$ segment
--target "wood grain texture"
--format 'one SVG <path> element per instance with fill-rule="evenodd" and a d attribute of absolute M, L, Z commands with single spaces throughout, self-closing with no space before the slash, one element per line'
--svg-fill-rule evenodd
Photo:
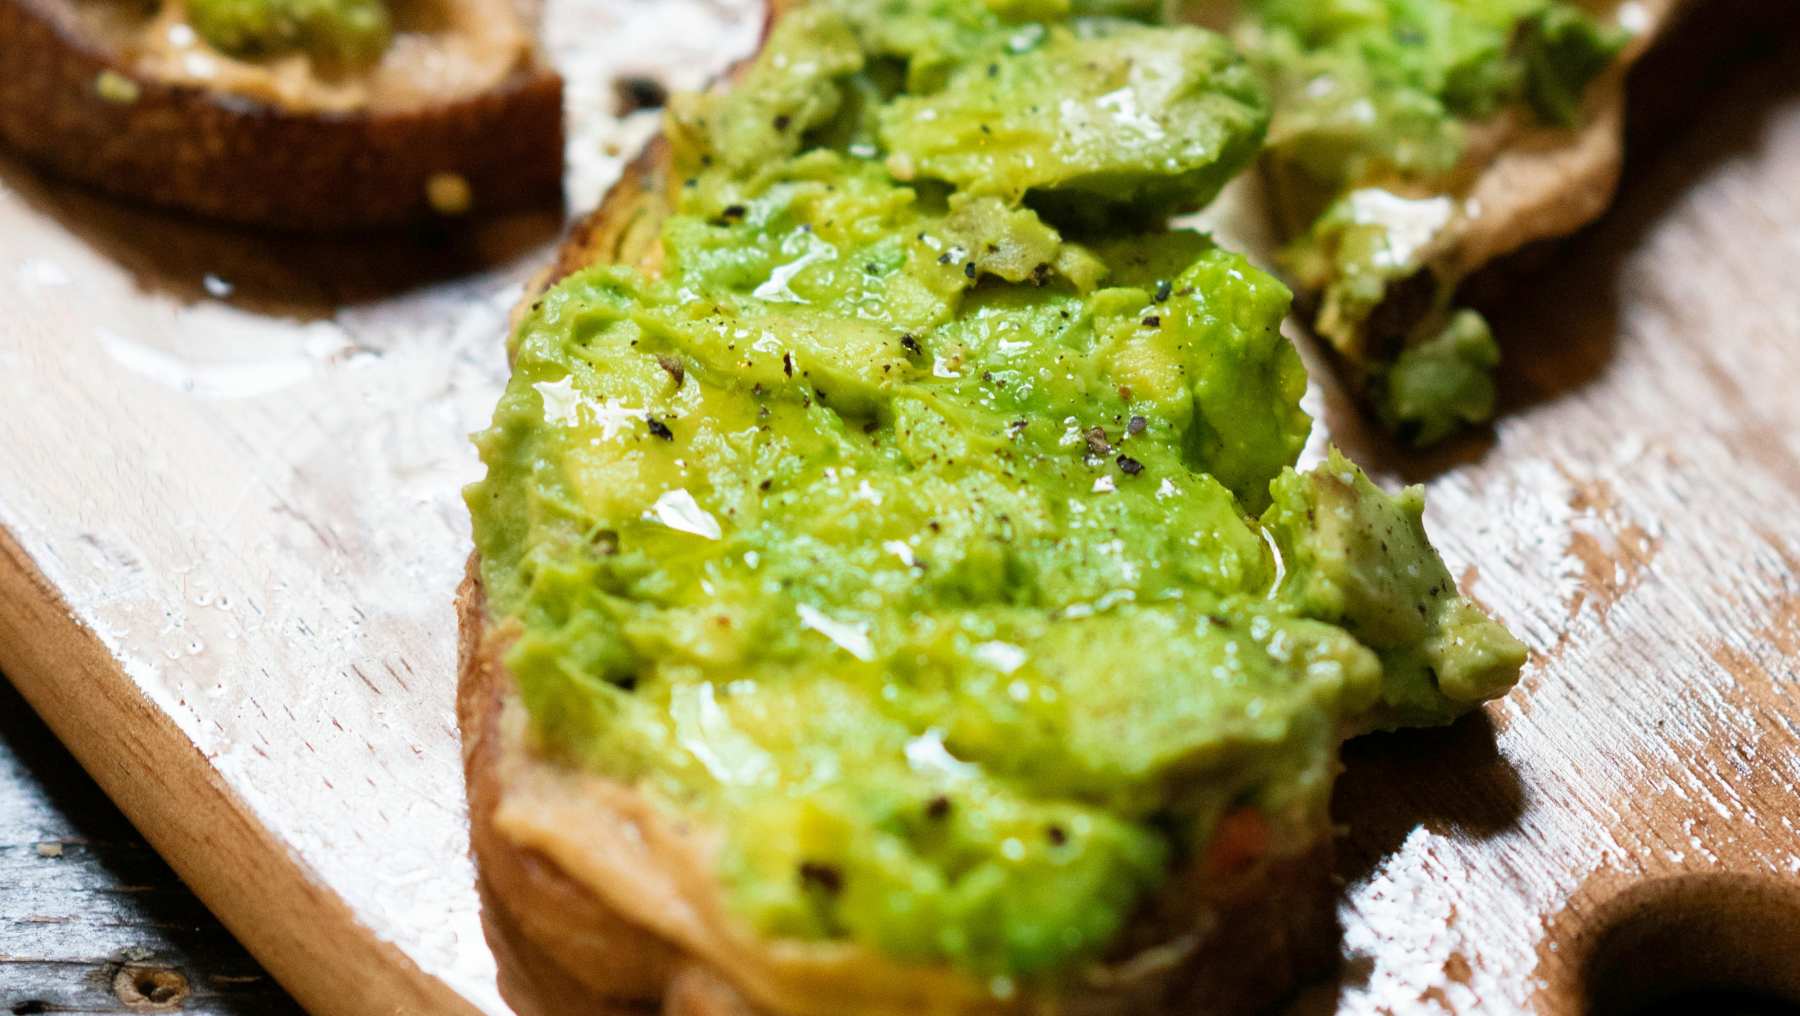
<path fill-rule="evenodd" d="M 0 680 L 0 1013 L 127 1013 L 155 999 L 194 1016 L 288 1016 L 300 1010 L 154 853 L 9 685 Z"/>
<path fill-rule="evenodd" d="M 208 230 L 120 208 L 0 164 L 0 528 L 0 665 L 155 846 L 304 1005 L 321 1012 L 502 1012 L 478 919 L 452 710 L 454 639 L 450 601 L 467 549 L 467 519 L 455 491 L 476 472 L 465 434 L 483 423 L 504 376 L 498 340 L 505 311 L 559 224 L 518 218 L 472 233 L 351 246 Z M 1580 1012 L 1590 970 L 1618 970 L 1621 956 L 1664 957 L 1642 969 L 1674 980 L 1712 969 L 1742 986 L 1788 991 L 1800 940 L 1800 432 L 1800 186 L 1800 25 L 1788 4 L 1760 4 L 1773 30 L 1670 127 L 1672 139 L 1633 167 L 1619 208 L 1538 272 L 1518 277 L 1490 309 L 1509 349 L 1503 421 L 1489 434 L 1421 459 L 1402 455 L 1365 429 L 1327 376 L 1310 396 L 1329 433 L 1388 479 L 1429 483 L 1429 524 L 1466 588 L 1516 629 L 1535 652 L 1523 687 L 1483 715 L 1443 731 L 1384 736 L 1352 744 L 1341 792 L 1344 960 L 1339 978 L 1299 1000 L 1303 1012 Z M 654 119 L 612 120 L 614 73 L 670 72 L 694 84 L 748 44 L 756 13 L 746 0 L 659 4 L 553 0 L 550 11 L 573 106 L 573 206 L 587 206 Z"/>

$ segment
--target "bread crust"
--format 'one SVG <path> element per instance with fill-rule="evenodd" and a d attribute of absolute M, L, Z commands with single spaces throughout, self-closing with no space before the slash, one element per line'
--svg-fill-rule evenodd
<path fill-rule="evenodd" d="M 417 110 L 293 111 L 207 89 L 164 82 L 135 73 L 99 41 L 84 34 L 67 0 L 0 0 L 0 139 L 49 170 L 116 195 L 241 224 L 308 232 L 396 226 L 456 211 L 459 202 L 433 204 L 428 186 L 435 177 L 455 176 L 468 185 L 468 211 L 478 214 L 553 204 L 560 199 L 563 139 L 561 79 L 538 58 L 484 93 Z"/>
<path fill-rule="evenodd" d="M 485 928 L 502 967 L 501 991 L 520 1013 L 660 1013 L 666 1016 L 787 1016 L 793 1009 L 758 1003 L 711 959 L 635 922 L 607 900 L 605 890 L 509 832 L 502 810 L 512 785 L 536 777 L 606 784 L 606 793 L 582 806 L 616 810 L 615 822 L 638 828 L 649 805 L 633 790 L 589 776 L 572 776 L 531 751 L 516 690 L 502 660 L 511 634 L 488 615 L 477 557 L 472 555 L 457 601 L 459 633 L 458 707 L 469 793 L 472 849 L 478 865 Z M 1119 955 L 1055 999 L 1021 998 L 1002 1003 L 981 992 L 946 991 L 930 1006 L 903 1010 L 944 1014 L 1057 1013 L 1061 1016 L 1180 1016 L 1257 1011 L 1280 999 L 1302 979 L 1322 973 L 1335 961 L 1337 932 L 1329 830 L 1320 827 L 1314 840 L 1283 856 L 1261 858 L 1224 877 L 1196 866 L 1178 874 L 1133 926 Z M 668 144 L 659 137 L 631 164 L 598 210 L 573 228 L 552 263 L 519 307 L 522 313 L 554 282 L 592 263 L 624 263 L 655 270 L 671 181 Z M 779 969 L 763 981 L 780 989 L 805 976 Z M 899 973 L 926 980 L 962 980 L 941 969 Z M 645 870 L 627 881 L 650 886 L 656 876 Z M 831 1008 L 832 1016 L 851 1016 L 860 1010 Z"/>
<path fill-rule="evenodd" d="M 458 713 L 468 785 L 472 848 L 478 867 L 484 928 L 501 967 L 501 992 L 521 1016 L 588 1013 L 604 1016 L 785 1016 L 788 1010 L 758 1006 L 715 965 L 624 917 L 587 883 L 543 853 L 509 838 L 498 815 L 507 791 L 507 770 L 522 767 L 556 768 L 556 762 L 534 757 L 518 722 L 507 722 L 507 710 L 523 710 L 501 658 L 510 636 L 487 615 L 477 559 L 473 555 L 456 601 L 459 629 Z M 1231 878 L 1178 877 L 1131 937 L 1154 942 L 1114 961 L 1055 1003 L 1063 1016 L 1182 1016 L 1261 1011 L 1282 998 L 1304 979 L 1324 973 L 1334 961 L 1337 932 L 1330 839 L 1323 836 L 1305 852 L 1271 860 Z M 1052 1011 L 1042 998 L 939 1012 L 1046 1014 Z"/>
<path fill-rule="evenodd" d="M 1577 127 L 1537 124 L 1526 111 L 1514 108 L 1471 128 L 1468 148 L 1446 193 L 1455 198 L 1458 211 L 1441 238 L 1423 252 L 1418 274 L 1457 287 L 1489 268 L 1502 275 L 1519 251 L 1575 233 L 1602 215 L 1613 201 L 1623 170 L 1627 79 L 1633 66 L 1692 4 L 1692 0 L 1637 0 L 1633 4 L 1642 27 L 1612 63 L 1587 86 Z M 1269 221 L 1284 240 L 1304 236 L 1313 222 L 1283 197 L 1291 182 L 1279 164 L 1265 158 L 1261 167 Z M 1332 334 L 1333 349 L 1359 368 L 1368 368 L 1369 350 L 1361 345 L 1381 336 L 1359 334 L 1354 340 Z M 1317 291 L 1299 294 L 1309 318 L 1319 311 Z M 1401 307 L 1413 301 L 1402 295 Z"/>
<path fill-rule="evenodd" d="M 1573 129 L 1537 126 L 1502 132 L 1497 145 L 1477 158 L 1481 169 L 1463 199 L 1469 211 L 1453 244 L 1441 255 L 1440 266 L 1448 277 L 1461 279 L 1535 242 L 1569 235 L 1599 217 L 1612 202 L 1622 170 L 1626 83 L 1631 68 L 1691 0 L 1638 0 L 1636 7 L 1646 26 L 1589 87 L 1583 103 L 1581 126 Z"/>

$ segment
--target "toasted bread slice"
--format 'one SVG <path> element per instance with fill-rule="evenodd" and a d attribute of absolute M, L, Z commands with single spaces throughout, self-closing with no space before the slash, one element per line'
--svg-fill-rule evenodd
<path fill-rule="evenodd" d="M 1460 279 L 1532 243 L 1567 235 L 1596 219 L 1611 203 L 1623 164 L 1623 126 L 1628 72 L 1679 12 L 1688 0 L 1635 0 L 1632 40 L 1607 69 L 1588 88 L 1578 126 L 1567 128 L 1522 123 L 1517 113 L 1487 127 L 1485 137 L 1475 139 L 1468 158 L 1474 173 L 1463 198 L 1468 211 L 1434 267 L 1447 276 Z"/>
<path fill-rule="evenodd" d="M 909 968 L 847 946 L 757 942 L 739 934 L 722 913 L 704 848 L 706 833 L 660 815 L 634 788 L 562 767 L 533 753 L 522 704 L 501 659 L 509 637 L 489 616 L 474 561 L 456 600 L 461 635 L 458 707 L 468 782 L 472 847 L 479 866 L 485 926 L 501 967 L 501 988 L 520 1014 L 657 1013 L 670 1016 L 827 1016 L 1038 1013 L 1162 1016 L 1260 1011 L 1329 965 L 1335 954 L 1335 901 L 1328 830 L 1296 852 L 1230 858 L 1233 868 L 1223 878 L 1213 856 L 1172 881 L 1133 931 L 1129 944 L 1062 997 L 998 999 L 969 979 L 942 969 Z"/>
<path fill-rule="evenodd" d="M 1461 162 L 1441 180 L 1374 179 L 1355 182 L 1349 191 L 1390 198 L 1353 214 L 1379 222 L 1392 218 L 1409 237 L 1394 249 L 1411 274 L 1389 280 L 1380 302 L 1372 308 L 1356 305 L 1347 313 L 1329 295 L 1341 280 L 1335 268 L 1295 268 L 1303 303 L 1314 304 L 1314 330 L 1349 368 L 1350 382 L 1370 397 L 1388 425 L 1419 443 L 1432 443 L 1464 425 L 1483 421 L 1491 411 L 1491 384 L 1485 407 L 1472 398 L 1466 405 L 1403 409 L 1382 395 L 1386 374 L 1410 351 L 1447 332 L 1458 288 L 1473 275 L 1530 245 L 1568 235 L 1596 219 L 1611 203 L 1622 169 L 1626 86 L 1630 70 L 1687 6 L 1687 0 L 1602 1 L 1587 5 L 1596 16 L 1630 30 L 1629 42 L 1585 88 L 1570 126 L 1539 122 L 1525 107 L 1513 106 L 1482 122 L 1470 124 Z M 1266 208 L 1281 240 L 1305 239 L 1318 214 L 1317 196 L 1305 172 L 1272 155 L 1263 161 Z M 1462 416 L 1455 425 L 1442 418 L 1452 411 Z"/>
<path fill-rule="evenodd" d="M 726 915 L 710 858 L 711 833 L 658 811 L 636 789 L 550 761 L 534 750 L 524 709 L 502 659 L 512 633 L 489 614 L 474 557 L 457 600 L 460 663 L 458 707 L 469 791 L 472 845 L 479 867 L 488 935 L 502 966 L 502 989 L 520 1013 L 660 1013 L 670 1016 L 872 1016 L 1031 1013 L 1152 1016 L 1257 1011 L 1329 966 L 1335 955 L 1335 891 L 1330 878 L 1330 829 L 1321 823 L 1303 843 L 1219 836 L 1210 852 L 1174 876 L 1105 961 L 1053 998 L 1023 992 L 1002 1001 L 986 985 L 946 968 L 903 965 L 856 946 L 756 940 Z M 659 138 L 631 165 L 599 209 L 575 227 L 523 306 L 561 278 L 592 263 L 632 264 L 654 274 L 660 262 L 660 227 L 669 207 L 670 172 L 667 146 Z"/>
<path fill-rule="evenodd" d="M 233 59 L 205 46 L 180 19 L 180 0 L 145 8 L 96 0 L 0 0 L 0 139 L 56 172 L 119 195 L 237 223 L 310 231 L 389 226 L 430 218 L 554 203 L 560 194 L 562 159 L 561 82 L 537 50 L 530 16 L 511 0 L 406 5 L 393 42 L 373 65 L 348 69 L 318 68 L 301 54 L 256 61 Z"/>

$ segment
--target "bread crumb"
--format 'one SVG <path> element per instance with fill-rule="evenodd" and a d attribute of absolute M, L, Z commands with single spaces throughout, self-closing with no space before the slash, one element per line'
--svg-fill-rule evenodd
<path fill-rule="evenodd" d="M 136 81 L 112 69 L 104 69 L 96 77 L 94 83 L 95 90 L 100 98 L 108 102 L 125 105 L 137 103 L 141 95 L 141 89 Z"/>
<path fill-rule="evenodd" d="M 426 194 L 431 207 L 440 214 L 453 216 L 467 213 L 472 205 L 472 193 L 468 180 L 459 174 L 450 172 L 439 172 L 431 176 L 426 183 Z"/>
<path fill-rule="evenodd" d="M 55 858 L 63 856 L 63 844 L 56 842 L 44 842 L 36 844 L 36 852 L 40 857 L 49 858 Z"/>

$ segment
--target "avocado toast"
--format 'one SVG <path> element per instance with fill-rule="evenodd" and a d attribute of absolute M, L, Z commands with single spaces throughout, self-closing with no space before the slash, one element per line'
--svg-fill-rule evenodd
<path fill-rule="evenodd" d="M 1570 233 L 1596 218 L 1609 204 L 1620 172 L 1625 74 L 1681 9 L 1684 0 L 1569 2 L 1565 0 L 1385 0 L 1356 4 L 1255 0 L 1229 5 L 1197 0 L 1181 10 L 1229 31 L 1270 86 L 1275 110 L 1262 166 L 1270 212 L 1287 242 L 1281 261 L 1312 307 L 1314 330 L 1338 355 L 1354 385 L 1389 429 L 1415 444 L 1432 443 L 1492 416 L 1500 349 L 1482 316 L 1458 303 L 1458 288 L 1473 273 L 1529 244 Z"/>
<path fill-rule="evenodd" d="M 439 216 L 553 204 L 560 194 L 562 157 L 561 82 L 539 52 L 532 13 L 513 0 L 276 0 L 0 0 L 0 140 L 59 173 L 117 194 L 233 222 L 300 230 L 331 230 L 394 225 Z"/>
<path fill-rule="evenodd" d="M 1257 152 L 1270 114 L 1259 80 L 1221 36 L 1046 5 L 903 0 L 816 0 L 779 9 L 761 53 L 718 92 L 676 99 L 660 140 L 571 238 L 512 333 L 513 378 L 480 445 L 489 475 L 468 491 L 477 548 L 461 598 L 460 693 L 473 829 L 496 944 L 546 1012 L 604 1003 L 676 1013 L 859 1014 L 1231 1011 L 1266 1004 L 1331 953 L 1330 792 L 1340 739 L 1371 728 L 1446 722 L 1515 682 L 1524 648 L 1460 595 L 1423 533 L 1419 492 L 1385 495 L 1338 454 L 1304 474 L 1292 468 L 1308 432 L 1300 360 L 1278 330 L 1290 297 L 1279 281 L 1167 218 L 1202 205 Z"/>

